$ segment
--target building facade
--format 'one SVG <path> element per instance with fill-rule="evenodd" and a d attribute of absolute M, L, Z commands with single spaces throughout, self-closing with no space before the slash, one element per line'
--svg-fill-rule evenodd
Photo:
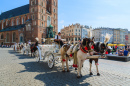
<path fill-rule="evenodd" d="M 112 36 L 108 43 L 110 43 L 114 44 L 112 43 L 117 44 L 128 44 L 128 40 L 129 38 L 128 33 L 128 29 L 116 28 L 105 28 L 107 27 L 103 28 L 105 27 L 101 27 L 99 28 L 95 28 L 93 31 L 93 37 L 95 37 L 95 41 L 105 42 L 104 41 L 105 37 L 103 37 L 107 34 L 106 33 L 113 35 Z"/>
<path fill-rule="evenodd" d="M 99 28 L 95 28 L 93 31 L 93 37 L 95 38 L 95 42 L 96 41 L 104 42 L 105 38 L 104 35 L 105 37 L 106 33 L 111 34 L 112 36 L 109 41 L 108 43 L 112 43 L 113 42 L 113 30 L 114 29 L 105 27 L 101 27 Z"/>
<path fill-rule="evenodd" d="M 88 38 L 88 31 L 86 30 L 91 29 L 92 29 L 92 27 L 86 26 L 82 26 L 81 29 L 81 39 L 86 38 Z"/>
<path fill-rule="evenodd" d="M 71 39 L 72 43 L 76 44 L 74 43 L 76 43 L 83 38 L 87 37 L 86 38 L 88 37 L 87 29 L 88 29 L 92 28 L 91 29 L 93 28 L 86 25 L 85 26 L 78 24 L 80 23 L 75 23 L 77 24 L 74 24 L 67 26 L 62 29 L 61 28 L 61 33 L 62 39 L 66 39 L 66 40 L 68 43 Z"/>
<path fill-rule="evenodd" d="M 128 31 L 128 43 L 130 46 L 130 31 Z"/>
<path fill-rule="evenodd" d="M 113 43 L 116 44 L 120 44 L 120 29 L 113 29 L 114 33 L 113 31 Z"/>
<path fill-rule="evenodd" d="M 36 36 L 37 38 L 38 36 L 40 44 L 42 42 L 42 38 L 46 38 L 46 30 L 50 25 L 53 26 L 53 31 L 57 33 L 58 31 L 58 0 L 29 0 L 29 4 L 13 9 L 2 13 L 0 16 L 0 45 L 10 45 L 16 43 L 22 42 L 26 42 L 30 40 L 34 43 Z"/>
<path fill-rule="evenodd" d="M 79 39 L 81 39 L 81 25 L 77 23 L 78 24 L 73 24 L 65 27 L 62 29 L 61 30 L 61 35 L 64 40 L 65 38 L 67 42 L 71 40 L 73 44 L 74 43 L 78 42 Z"/>

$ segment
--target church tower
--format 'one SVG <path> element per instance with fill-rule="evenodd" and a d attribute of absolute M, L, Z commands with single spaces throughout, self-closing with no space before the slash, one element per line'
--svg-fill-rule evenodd
<path fill-rule="evenodd" d="M 34 40 L 31 41 L 35 41 L 36 36 L 37 37 L 39 38 L 39 42 L 41 43 L 42 42 L 42 38 L 46 38 L 46 28 L 50 26 L 50 25 L 53 26 L 53 30 L 57 33 L 58 33 L 58 14 L 57 16 L 58 12 L 58 0 L 30 0 L 29 2 L 30 6 L 29 4 L 29 10 L 30 16 L 32 20 L 31 28 L 32 30 L 32 36 Z"/>

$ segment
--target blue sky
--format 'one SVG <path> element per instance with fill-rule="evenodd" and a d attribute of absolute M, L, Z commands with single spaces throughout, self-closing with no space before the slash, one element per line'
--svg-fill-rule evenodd
<path fill-rule="evenodd" d="M 67 26 L 72 24 L 79 23 L 82 25 L 88 25 L 94 27 L 92 28 L 99 27 L 103 27 L 120 28 L 126 28 L 130 30 L 130 0 L 58 0 L 58 26 L 59 32 L 62 27 L 63 29 L 63 26 Z M 17 7 L 24 5 L 29 3 L 29 0 L 1 0 L 0 5 L 0 11 L 4 12 Z"/>

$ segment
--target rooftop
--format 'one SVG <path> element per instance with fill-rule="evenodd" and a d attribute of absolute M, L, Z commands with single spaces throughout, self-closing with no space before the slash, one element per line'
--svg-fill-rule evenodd
<path fill-rule="evenodd" d="M 22 6 L 8 11 L 4 12 L 0 15 L 0 20 L 6 19 L 17 16 L 29 13 L 29 4 Z"/>
<path fill-rule="evenodd" d="M 25 27 L 25 24 L 21 24 L 23 25 L 12 26 L 5 28 L 1 30 L 0 31 L 0 32 L 11 31 L 20 29 Z"/>

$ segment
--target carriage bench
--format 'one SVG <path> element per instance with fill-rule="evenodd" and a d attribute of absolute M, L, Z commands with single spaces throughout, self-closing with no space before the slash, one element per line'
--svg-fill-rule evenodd
<path fill-rule="evenodd" d="M 130 61 L 130 56 L 121 56 L 111 55 L 107 55 L 107 59 L 120 61 L 126 61 L 124 62 Z"/>

